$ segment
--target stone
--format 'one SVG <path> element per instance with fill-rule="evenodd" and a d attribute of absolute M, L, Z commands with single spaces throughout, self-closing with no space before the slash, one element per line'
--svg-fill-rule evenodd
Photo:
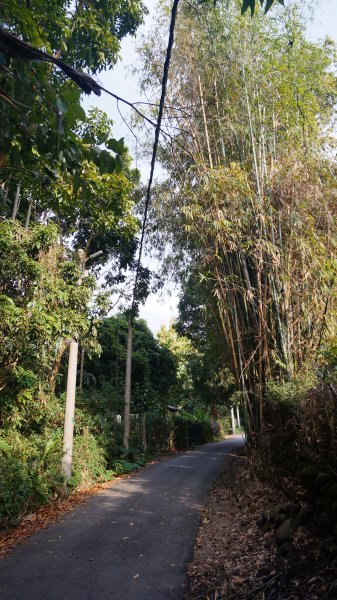
<path fill-rule="evenodd" d="M 269 520 L 275 522 L 281 512 L 281 510 L 279 506 L 274 506 L 269 512 Z"/>
<path fill-rule="evenodd" d="M 293 528 L 296 529 L 299 527 L 307 525 L 309 522 L 312 512 L 309 508 L 305 507 L 301 507 L 300 511 L 297 514 L 292 520 Z"/>
<path fill-rule="evenodd" d="M 327 511 L 323 511 L 319 516 L 317 520 L 317 528 L 318 532 L 322 535 L 325 535 L 333 533 L 334 529 L 334 523 L 332 519 L 332 514 Z"/>
<path fill-rule="evenodd" d="M 289 501 L 290 502 L 286 502 L 281 508 L 281 512 L 286 514 L 287 516 L 292 517 L 297 513 L 299 512 L 300 508 L 300 506 L 299 505 Z"/>
<path fill-rule="evenodd" d="M 275 525 L 278 526 L 280 525 L 287 520 L 288 516 L 287 514 L 283 513 L 279 513 L 276 519 L 275 520 Z"/>
<path fill-rule="evenodd" d="M 332 482 L 332 477 L 329 473 L 320 472 L 316 477 L 314 481 L 314 487 L 316 490 L 320 490 L 327 484 Z"/>
<path fill-rule="evenodd" d="M 275 540 L 278 545 L 282 545 L 285 543 L 291 542 L 294 538 L 294 531 L 291 520 L 289 517 L 288 519 L 281 524 L 278 528 L 275 535 Z"/>
<path fill-rule="evenodd" d="M 334 485 L 329 486 L 328 491 L 327 489 L 327 494 L 328 498 L 337 499 L 337 483 L 332 484 Z"/>
<path fill-rule="evenodd" d="M 316 507 L 321 508 L 327 508 L 328 506 L 328 499 L 322 496 L 318 496 L 315 500 L 314 504 L 315 504 Z"/>
<path fill-rule="evenodd" d="M 315 465 L 309 465 L 305 467 L 304 468 L 300 473 L 300 479 L 302 484 L 307 487 L 311 486 L 314 482 L 317 477 L 319 472 L 319 468 Z"/>
<path fill-rule="evenodd" d="M 292 545 L 288 542 L 286 542 L 281 545 L 281 550 L 284 555 L 287 556 L 291 554 L 293 550 Z"/>
<path fill-rule="evenodd" d="M 327 495 L 329 488 L 330 490 L 331 485 L 331 481 L 330 481 L 324 485 L 323 486 L 320 491 L 320 494 L 323 495 Z"/>

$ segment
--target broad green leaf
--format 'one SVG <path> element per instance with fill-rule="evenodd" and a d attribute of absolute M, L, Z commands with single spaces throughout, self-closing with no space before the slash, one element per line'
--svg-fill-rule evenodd
<path fill-rule="evenodd" d="M 111 138 L 113 139 L 109 139 L 106 143 L 107 148 L 108 148 L 117 154 L 121 154 L 125 153 L 126 149 L 124 142 L 124 138 L 122 138 L 117 141 L 118 140 Z"/>

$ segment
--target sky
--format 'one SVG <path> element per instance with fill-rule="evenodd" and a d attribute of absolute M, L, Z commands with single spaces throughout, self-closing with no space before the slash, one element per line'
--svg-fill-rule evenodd
<path fill-rule="evenodd" d="M 151 29 L 155 16 L 157 0 L 143 0 L 149 11 L 143 25 L 139 28 L 135 37 L 129 37 L 123 40 L 120 54 L 121 58 L 111 71 L 101 73 L 99 79 L 103 86 L 125 99 L 132 102 L 145 100 L 139 90 L 137 76 L 132 74 L 132 68 L 137 62 L 137 48 L 143 35 Z M 151 330 L 156 334 L 162 325 L 169 325 L 170 321 L 177 316 L 177 306 L 179 295 L 179 291 L 172 283 L 168 282 L 160 294 L 150 296 L 140 312 L 140 317 L 146 320 Z M 308 27 L 308 36 L 313 42 L 328 36 L 337 41 L 337 19 L 336 0 L 319 0 L 311 22 Z M 124 137 L 131 154 L 136 159 L 135 139 L 123 121 L 117 109 L 116 102 L 110 97 L 103 93 L 101 97 L 86 96 L 83 102 L 84 109 L 94 106 L 104 110 L 114 122 L 113 136 L 117 139 Z M 149 165 L 142 160 L 137 158 L 137 167 L 141 170 L 143 182 L 147 179 L 149 172 Z M 145 257 L 142 263 L 152 269 L 159 269 L 160 265 L 152 260 Z M 120 109 L 127 120 L 129 113 L 129 109 L 120 105 Z M 157 167 L 157 177 L 161 169 Z"/>

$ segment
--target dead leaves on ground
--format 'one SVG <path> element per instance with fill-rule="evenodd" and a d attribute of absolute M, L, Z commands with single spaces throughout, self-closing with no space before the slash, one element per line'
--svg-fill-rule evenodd
<path fill-rule="evenodd" d="M 90 496 L 100 492 L 123 479 L 128 479 L 132 475 L 119 475 L 114 480 L 94 485 L 89 488 L 77 491 L 68 496 L 54 500 L 47 505 L 39 507 L 35 512 L 28 515 L 23 516 L 18 526 L 12 529 L 0 531 L 0 558 L 5 557 L 14 547 L 39 530 L 47 527 L 60 519 L 67 513 L 73 510 L 82 503 Z"/>
<path fill-rule="evenodd" d="M 286 556 L 275 545 L 273 531 L 264 532 L 256 526 L 256 522 L 262 513 L 288 499 L 279 492 L 251 476 L 248 466 L 242 466 L 243 459 L 239 456 L 233 457 L 211 492 L 208 504 L 201 516 L 201 526 L 199 531 L 193 560 L 189 567 L 189 588 L 184 600 L 314 600 L 337 599 L 337 549 L 334 540 L 324 542 L 312 536 L 305 530 L 301 528 L 297 531 L 290 553 Z M 236 472 L 236 482 L 232 483 Z"/>

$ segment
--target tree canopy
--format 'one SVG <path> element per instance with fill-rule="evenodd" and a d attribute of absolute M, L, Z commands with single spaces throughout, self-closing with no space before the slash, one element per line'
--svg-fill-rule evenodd
<path fill-rule="evenodd" d="M 211 322 L 221 338 L 225 364 L 229 365 L 242 396 L 250 431 L 259 436 L 270 416 L 268 409 L 268 381 L 288 379 L 309 366 L 320 351 L 321 343 L 335 336 L 335 321 L 333 312 L 336 260 L 336 242 L 333 225 L 336 218 L 335 161 L 332 157 L 335 148 L 336 50 L 330 39 L 318 44 L 308 42 L 296 3 L 285 15 L 281 8 L 273 19 L 257 14 L 251 19 L 243 18 L 235 5 L 220 1 L 210 13 L 207 5 L 200 7 L 197 20 L 189 4 L 183 10 L 178 24 L 172 65 L 166 122 L 171 139 L 162 143 L 161 160 L 167 172 L 167 181 L 158 186 L 153 239 L 161 249 L 168 242 L 172 250 L 169 260 L 175 274 L 185 283 L 194 272 L 194 284 L 200 291 L 195 294 L 196 304 L 190 311 L 192 332 L 198 317 L 197 335 L 206 336 L 204 322 Z M 146 91 L 158 86 L 158 64 L 162 57 L 161 22 L 143 46 L 142 86 Z"/>

